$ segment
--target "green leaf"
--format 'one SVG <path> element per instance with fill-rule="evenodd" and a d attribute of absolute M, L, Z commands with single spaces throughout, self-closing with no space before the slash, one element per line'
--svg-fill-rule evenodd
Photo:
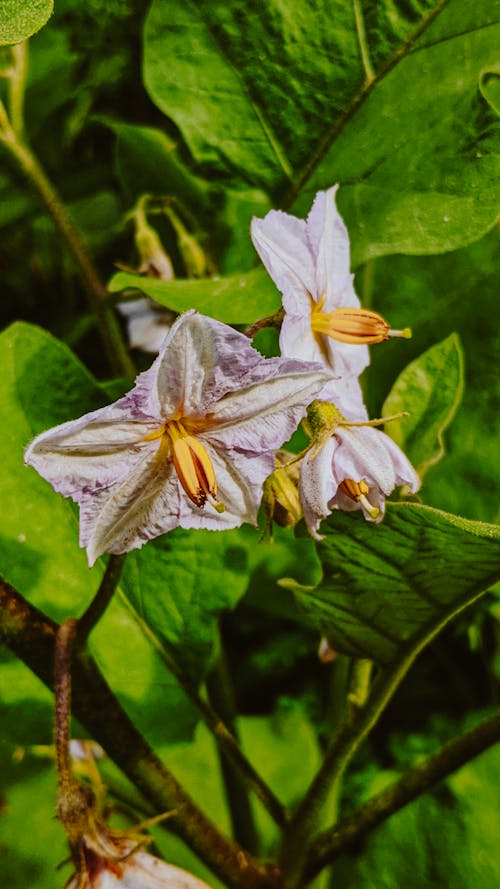
<path fill-rule="evenodd" d="M 126 594 L 154 636 L 193 680 L 199 682 L 206 671 L 217 634 L 217 620 L 221 611 L 235 606 L 246 590 L 248 555 L 246 537 L 238 530 L 214 533 L 210 531 L 177 529 L 149 543 L 148 548 L 128 555 L 123 577 L 123 587 Z"/>
<path fill-rule="evenodd" d="M 337 878 L 345 889 L 399 889 L 404 886 L 408 889 L 439 889 L 443 887 L 459 887 L 463 889 L 493 889 L 500 883 L 500 870 L 498 854 L 497 811 L 497 786 L 500 751 L 497 745 L 458 771 L 435 792 L 427 794 L 391 817 L 363 842 L 363 855 L 342 857 L 335 865 Z M 376 791 L 376 787 L 367 786 L 367 796 Z"/>
<path fill-rule="evenodd" d="M 353 235 L 353 264 L 374 256 L 397 252 L 428 253 L 450 250 L 476 240 L 494 225 L 500 195 L 498 170 L 499 134 L 495 111 L 498 23 L 488 0 L 478 0 L 472 17 L 466 0 L 413 3 L 395 2 L 345 4 L 339 0 L 329 5 L 297 0 L 289 8 L 275 0 L 262 12 L 240 1 L 185 3 L 173 13 L 159 0 L 154 0 L 146 23 L 144 74 L 146 87 L 156 105 L 176 122 L 196 159 L 218 173 L 267 189 L 282 204 L 300 196 L 293 209 L 301 216 L 306 212 L 316 191 L 338 182 L 346 184 L 339 194 L 340 208 Z"/>
<path fill-rule="evenodd" d="M 426 504 L 481 521 L 496 521 L 500 494 L 498 390 L 495 379 L 500 343 L 498 325 L 487 322 L 496 316 L 498 301 L 498 232 L 492 231 L 483 240 L 460 251 L 433 257 L 393 256 L 370 262 L 357 280 L 361 292 L 365 283 L 367 298 L 371 294 L 371 305 L 390 321 L 392 327 L 413 326 L 413 338 L 409 341 L 394 341 L 372 349 L 370 366 L 364 374 L 365 390 L 370 416 L 380 417 L 384 400 L 397 374 L 403 371 L 408 359 L 415 359 L 435 342 L 456 330 L 459 334 L 466 358 L 466 385 L 461 406 L 445 436 L 447 447 L 445 456 L 427 471 L 424 494 Z"/>
<path fill-rule="evenodd" d="M 409 415 L 388 423 L 386 431 L 405 452 L 421 476 L 432 465 L 439 461 L 445 452 L 443 434 L 454 418 L 463 394 L 463 353 L 458 335 L 453 334 L 432 347 L 408 365 L 396 380 L 391 391 L 383 405 L 382 416 L 387 417 L 402 411 L 408 411 Z"/>
<path fill-rule="evenodd" d="M 229 324 L 242 324 L 249 323 L 277 311 L 281 303 L 280 296 L 268 274 L 264 269 L 256 269 L 246 273 L 203 279 L 177 279 L 170 282 L 124 272 L 115 273 L 108 286 L 111 292 L 117 293 L 129 289 L 139 290 L 169 309 L 180 312 L 193 308 L 202 313 Z"/>
<path fill-rule="evenodd" d="M 78 545 L 77 516 L 69 502 L 53 492 L 49 485 L 32 469 L 23 465 L 23 451 L 33 436 L 53 425 L 63 422 L 102 405 L 105 400 L 101 389 L 67 348 L 41 329 L 20 323 L 10 327 L 0 335 L 0 371 L 2 378 L 2 389 L 0 397 L 0 420 L 3 431 L 0 441 L 0 457 L 4 472 L 0 521 L 0 574 L 38 606 L 57 618 L 73 614 L 88 601 L 100 579 L 102 567 L 89 571 L 84 552 Z"/>
<path fill-rule="evenodd" d="M 333 513 L 320 527 L 325 539 L 317 545 L 323 568 L 323 581 L 314 589 L 296 589 L 296 596 L 312 621 L 339 651 L 389 664 L 402 654 L 420 650 L 444 625 L 473 601 L 500 577 L 500 527 L 459 518 L 427 507 L 410 504 L 388 504 L 384 522 L 377 526 L 370 524 L 359 514 Z"/>
<path fill-rule="evenodd" d="M 49 19 L 53 11 L 53 0 L 3 0 L 0 16 L 0 45 L 15 44 L 27 39 L 38 31 Z"/>
<path fill-rule="evenodd" d="M 131 201 L 146 193 L 162 196 L 175 197 L 199 219 L 208 212 L 210 201 L 210 186 L 202 179 L 194 175 L 179 157 L 176 142 L 159 129 L 125 123 L 99 116 L 95 118 L 114 132 L 116 136 L 116 161 L 119 176 L 128 196 Z"/>

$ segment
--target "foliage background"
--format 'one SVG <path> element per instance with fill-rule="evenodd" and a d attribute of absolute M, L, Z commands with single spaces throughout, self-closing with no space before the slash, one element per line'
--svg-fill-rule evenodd
<path fill-rule="evenodd" d="M 27 135 L 82 230 L 105 278 L 112 276 L 117 260 L 132 267 L 138 263 L 124 215 L 142 192 L 174 197 L 217 274 L 237 276 L 242 297 L 210 280 L 178 281 L 150 294 L 178 311 L 192 304 L 233 324 L 246 324 L 278 307 L 279 298 L 257 266 L 248 234 L 250 217 L 280 204 L 303 216 L 316 190 L 340 181 L 339 205 L 349 227 L 357 288 L 363 302 L 388 317 L 394 327 L 412 324 L 414 339 L 375 348 L 364 384 L 370 415 L 379 416 L 397 374 L 424 350 L 458 333 L 465 358 L 465 388 L 458 414 L 444 434 L 446 454 L 426 471 L 423 502 L 473 520 L 497 522 L 500 482 L 496 443 L 498 393 L 494 375 L 499 348 L 497 305 L 498 110 L 499 106 L 498 3 L 451 0 L 447 3 L 332 2 L 327 10 L 321 3 L 160 2 L 60 0 L 49 23 L 30 39 L 25 114 Z M 196 682 L 208 671 L 219 621 L 236 692 L 243 742 L 252 760 L 289 804 L 296 801 L 307 786 L 335 720 L 335 685 L 339 672 L 317 662 L 318 636 L 278 578 L 316 584 L 320 569 L 307 541 L 284 532 L 258 548 L 251 528 L 212 537 L 178 531 L 130 557 L 118 597 L 96 632 L 92 647 L 110 682 L 144 733 L 219 825 L 228 824 L 214 750 L 193 709 L 137 625 L 127 600 Z M 0 265 L 2 269 L 2 459 L 4 467 L 1 574 L 55 619 L 82 611 L 100 580 L 102 564 L 89 572 L 76 543 L 76 513 L 22 466 L 22 448 L 36 432 L 104 403 L 125 385 L 112 380 L 79 277 L 38 201 L 6 153 L 0 169 Z M 373 793 L 398 772 L 499 703 L 499 607 L 495 596 L 483 599 L 431 644 L 410 673 L 344 782 L 343 804 L 348 808 Z M 393 818 L 337 870 L 338 885 L 363 889 L 398 886 L 494 889 L 499 883 L 495 829 L 498 752 L 495 748 L 460 771 L 440 789 Z M 12 888 L 54 886 L 54 868 L 66 855 L 62 832 L 53 818 L 55 792 L 51 754 L 51 695 L 4 649 L 0 674 L 3 738 L 0 749 L 5 815 L 0 821 L 3 875 Z M 156 838 L 163 854 L 215 882 L 180 841 L 163 833 Z M 168 220 L 158 218 L 158 228 L 180 279 L 187 277 L 182 253 Z M 440 14 L 398 56 L 399 48 L 437 6 Z M 274 845 L 271 825 L 259 809 L 258 818 L 266 851 Z M 118 290 L 131 279 L 119 271 L 110 287 Z M 272 353 L 277 344 L 262 334 L 258 346 Z M 110 785 L 122 787 L 123 781 L 108 765 Z M 160 598 L 157 577 L 166 578 Z M 149 359 L 135 355 L 141 368 Z"/>

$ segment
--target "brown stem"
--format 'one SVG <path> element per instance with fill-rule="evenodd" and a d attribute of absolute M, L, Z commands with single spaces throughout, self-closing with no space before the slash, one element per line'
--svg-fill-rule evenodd
<path fill-rule="evenodd" d="M 221 834 L 215 826 L 195 804 L 159 759 L 127 715 L 102 676 L 94 660 L 87 651 L 79 651 L 74 655 L 72 675 L 73 712 L 92 737 L 103 747 L 111 758 L 158 812 L 175 809 L 176 813 L 169 821 L 169 825 L 226 885 L 240 889 L 274 889 L 280 883 L 277 874 L 253 858 L 236 844 Z M 0 580 L 0 638 L 49 688 L 53 687 L 52 669 L 57 624 L 29 603 L 6 582 Z"/>
<path fill-rule="evenodd" d="M 77 642 L 80 647 L 85 643 L 90 633 L 105 612 L 112 598 L 119 580 L 123 567 L 125 555 L 110 555 L 102 581 L 94 597 L 84 613 L 78 621 Z"/>
<path fill-rule="evenodd" d="M 73 619 L 67 619 L 61 623 L 56 633 L 55 643 L 54 666 L 55 725 L 54 729 L 57 777 L 60 789 L 64 789 L 74 782 L 69 751 L 70 737 L 71 703 L 71 678 L 72 650 L 77 628 L 77 621 Z"/>
<path fill-rule="evenodd" d="M 247 784 L 257 796 L 277 825 L 282 829 L 286 824 L 287 820 L 285 808 L 270 788 L 263 780 L 243 753 L 235 737 L 225 723 L 205 699 L 201 697 L 196 688 L 174 659 L 143 620 L 126 597 L 120 592 L 120 599 L 128 609 L 145 636 L 150 642 L 169 671 L 175 678 L 187 696 L 197 709 L 201 718 L 212 733 L 220 749 L 225 755 L 238 769 L 244 778 Z"/>
<path fill-rule="evenodd" d="M 500 740 L 500 712 L 484 721 L 466 733 L 454 739 L 422 763 L 410 770 L 389 788 L 369 801 L 354 813 L 317 837 L 312 846 L 305 875 L 307 883 L 343 852 L 406 805 L 414 800 L 430 788 L 450 775 L 459 768 Z"/>

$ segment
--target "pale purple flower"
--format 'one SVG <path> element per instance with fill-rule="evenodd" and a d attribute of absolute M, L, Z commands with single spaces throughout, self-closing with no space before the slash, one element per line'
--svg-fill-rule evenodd
<path fill-rule="evenodd" d="M 90 566 L 103 552 L 122 553 L 142 546 L 146 541 L 177 527 L 221 530 L 235 527 L 244 522 L 255 523 L 264 480 L 274 470 L 274 453 L 293 432 L 309 404 L 325 384 L 325 375 L 319 366 L 282 358 L 265 359 L 254 349 L 244 335 L 223 324 L 190 311 L 175 322 L 151 368 L 139 376 L 132 391 L 113 404 L 40 434 L 28 447 L 25 458 L 60 493 L 75 500 L 80 506 L 80 545 L 86 547 Z"/>
<path fill-rule="evenodd" d="M 367 345 L 340 342 L 320 330 L 328 314 L 344 307 L 359 309 L 359 300 L 355 292 L 350 267 L 350 250 L 348 232 L 335 204 L 335 195 L 338 185 L 317 194 L 306 221 L 280 211 L 271 210 L 263 219 L 253 218 L 251 230 L 254 245 L 271 277 L 282 294 L 282 301 L 285 312 L 280 335 L 281 355 L 323 363 L 330 375 L 330 382 L 323 391 L 321 397 L 336 403 L 346 416 L 359 416 L 363 409 L 362 397 L 357 378 L 370 361 Z"/>
<path fill-rule="evenodd" d="M 390 437 L 375 427 L 351 425 L 336 425 L 331 435 L 319 446 L 313 445 L 302 460 L 299 493 L 306 524 L 314 539 L 321 539 L 318 530 L 320 523 L 335 508 L 349 511 L 361 509 L 366 519 L 376 522 L 382 521 L 385 510 L 385 499 L 398 485 L 405 485 L 414 493 L 420 486 L 420 479 L 405 455 Z"/>

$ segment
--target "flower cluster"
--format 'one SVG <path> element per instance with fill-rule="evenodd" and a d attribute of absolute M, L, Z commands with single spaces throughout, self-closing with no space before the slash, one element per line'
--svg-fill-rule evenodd
<path fill-rule="evenodd" d="M 270 487 L 277 502 L 286 483 L 295 485 L 301 505 L 291 493 L 296 521 L 301 508 L 310 533 L 316 537 L 321 520 L 333 509 L 361 509 L 367 519 L 377 521 L 383 517 L 385 497 L 399 484 L 416 491 L 420 479 L 396 444 L 369 423 L 358 378 L 369 361 L 367 345 L 395 335 L 408 336 L 408 330 L 393 331 L 379 314 L 361 309 L 354 290 L 347 230 L 335 206 L 335 187 L 318 194 L 306 221 L 275 210 L 251 223 L 254 245 L 282 295 L 284 314 L 280 338 L 282 358 L 264 359 L 250 344 L 246 337 L 232 328 L 191 311 L 178 318 L 169 331 L 151 368 L 139 376 L 132 391 L 115 403 L 39 435 L 27 449 L 25 459 L 61 493 L 80 505 L 80 544 L 86 547 L 90 566 L 103 552 L 120 553 L 142 546 L 144 542 L 176 527 L 225 529 L 256 520 L 265 481 L 276 467 L 275 455 L 307 413 L 313 443 L 293 470 L 281 465 L 279 484 Z"/>

